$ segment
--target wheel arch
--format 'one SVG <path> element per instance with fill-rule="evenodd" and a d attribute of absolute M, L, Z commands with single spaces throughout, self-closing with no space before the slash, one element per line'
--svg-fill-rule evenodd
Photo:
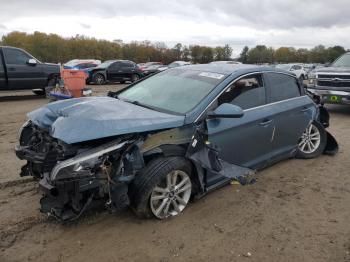
<path fill-rule="evenodd" d="M 204 193 L 205 189 L 204 182 L 204 169 L 198 164 L 186 156 L 187 150 L 189 144 L 174 145 L 175 144 L 164 144 L 156 147 L 149 151 L 144 153 L 144 157 L 146 165 L 151 161 L 157 158 L 170 157 L 181 157 L 190 163 L 191 167 L 191 177 L 195 185 L 194 195 L 199 195 Z"/>
<path fill-rule="evenodd" d="M 95 70 L 97 71 L 92 71 L 91 77 L 92 75 L 92 77 L 97 74 L 100 74 L 104 76 L 105 80 L 107 80 L 107 77 L 106 70 Z"/>

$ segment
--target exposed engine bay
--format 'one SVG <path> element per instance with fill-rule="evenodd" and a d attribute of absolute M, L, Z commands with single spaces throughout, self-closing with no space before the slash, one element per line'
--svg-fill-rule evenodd
<path fill-rule="evenodd" d="M 69 220 L 80 217 L 80 215 L 93 200 L 106 200 L 106 206 L 112 210 L 122 208 L 130 203 L 127 194 L 127 183 L 131 181 L 135 175 L 136 171 L 144 166 L 143 158 L 140 156 L 139 145 L 140 139 L 126 136 L 107 142 L 103 141 L 96 141 L 87 145 L 83 143 L 78 145 L 68 145 L 63 142 L 49 136 L 49 134 L 32 123 L 26 123 L 21 132 L 20 145 L 16 147 L 16 153 L 19 158 L 27 160 L 27 164 L 22 167 L 21 176 L 32 176 L 40 180 L 39 184 L 45 195 L 41 200 L 41 211 L 53 215 L 62 220 Z"/>

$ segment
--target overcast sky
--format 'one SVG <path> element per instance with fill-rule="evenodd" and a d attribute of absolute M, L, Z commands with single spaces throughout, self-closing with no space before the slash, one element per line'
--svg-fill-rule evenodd
<path fill-rule="evenodd" d="M 162 41 L 171 46 L 178 42 L 186 44 L 198 44 L 214 46 L 229 43 L 233 48 L 235 54 L 239 53 L 244 45 L 253 46 L 260 44 L 276 47 L 285 46 L 305 47 L 309 48 L 322 43 L 327 46 L 340 45 L 350 48 L 350 0 L 218 0 L 159 0 L 155 1 L 135 0 L 24 0 L 0 0 L 0 36 L 14 30 L 29 32 L 39 31 L 49 33 L 55 33 L 67 37 L 79 34 L 108 40 L 121 39 L 125 42 L 136 40 Z"/>

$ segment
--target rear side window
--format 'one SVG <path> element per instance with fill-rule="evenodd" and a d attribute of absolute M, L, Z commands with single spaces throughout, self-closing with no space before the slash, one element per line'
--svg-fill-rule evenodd
<path fill-rule="evenodd" d="M 124 67 L 134 67 L 134 63 L 126 61 L 122 61 L 124 62 L 121 62 L 121 66 Z"/>
<path fill-rule="evenodd" d="M 293 77 L 288 75 L 277 73 L 267 73 L 266 76 L 268 81 L 269 101 L 270 102 L 276 102 L 292 98 L 298 97 L 301 95 L 299 86 L 296 78 Z"/>
<path fill-rule="evenodd" d="M 6 64 L 20 65 L 24 65 L 29 61 L 27 60 L 33 58 L 21 50 L 9 48 L 4 48 L 3 51 Z"/>
<path fill-rule="evenodd" d="M 243 78 L 235 82 L 229 87 L 227 89 L 218 99 L 218 105 L 225 103 L 230 103 L 241 107 L 243 110 L 263 105 L 266 103 L 265 88 L 263 84 L 262 77 L 259 73 L 255 75 L 251 75 Z"/>

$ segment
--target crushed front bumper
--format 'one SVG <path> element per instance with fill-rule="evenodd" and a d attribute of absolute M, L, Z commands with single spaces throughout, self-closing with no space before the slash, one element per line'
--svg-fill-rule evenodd
<path fill-rule="evenodd" d="M 312 88 L 308 88 L 307 90 L 311 93 L 319 97 L 320 97 L 322 103 L 339 104 L 349 105 L 350 103 L 350 92 L 345 91 L 327 90 Z"/>

